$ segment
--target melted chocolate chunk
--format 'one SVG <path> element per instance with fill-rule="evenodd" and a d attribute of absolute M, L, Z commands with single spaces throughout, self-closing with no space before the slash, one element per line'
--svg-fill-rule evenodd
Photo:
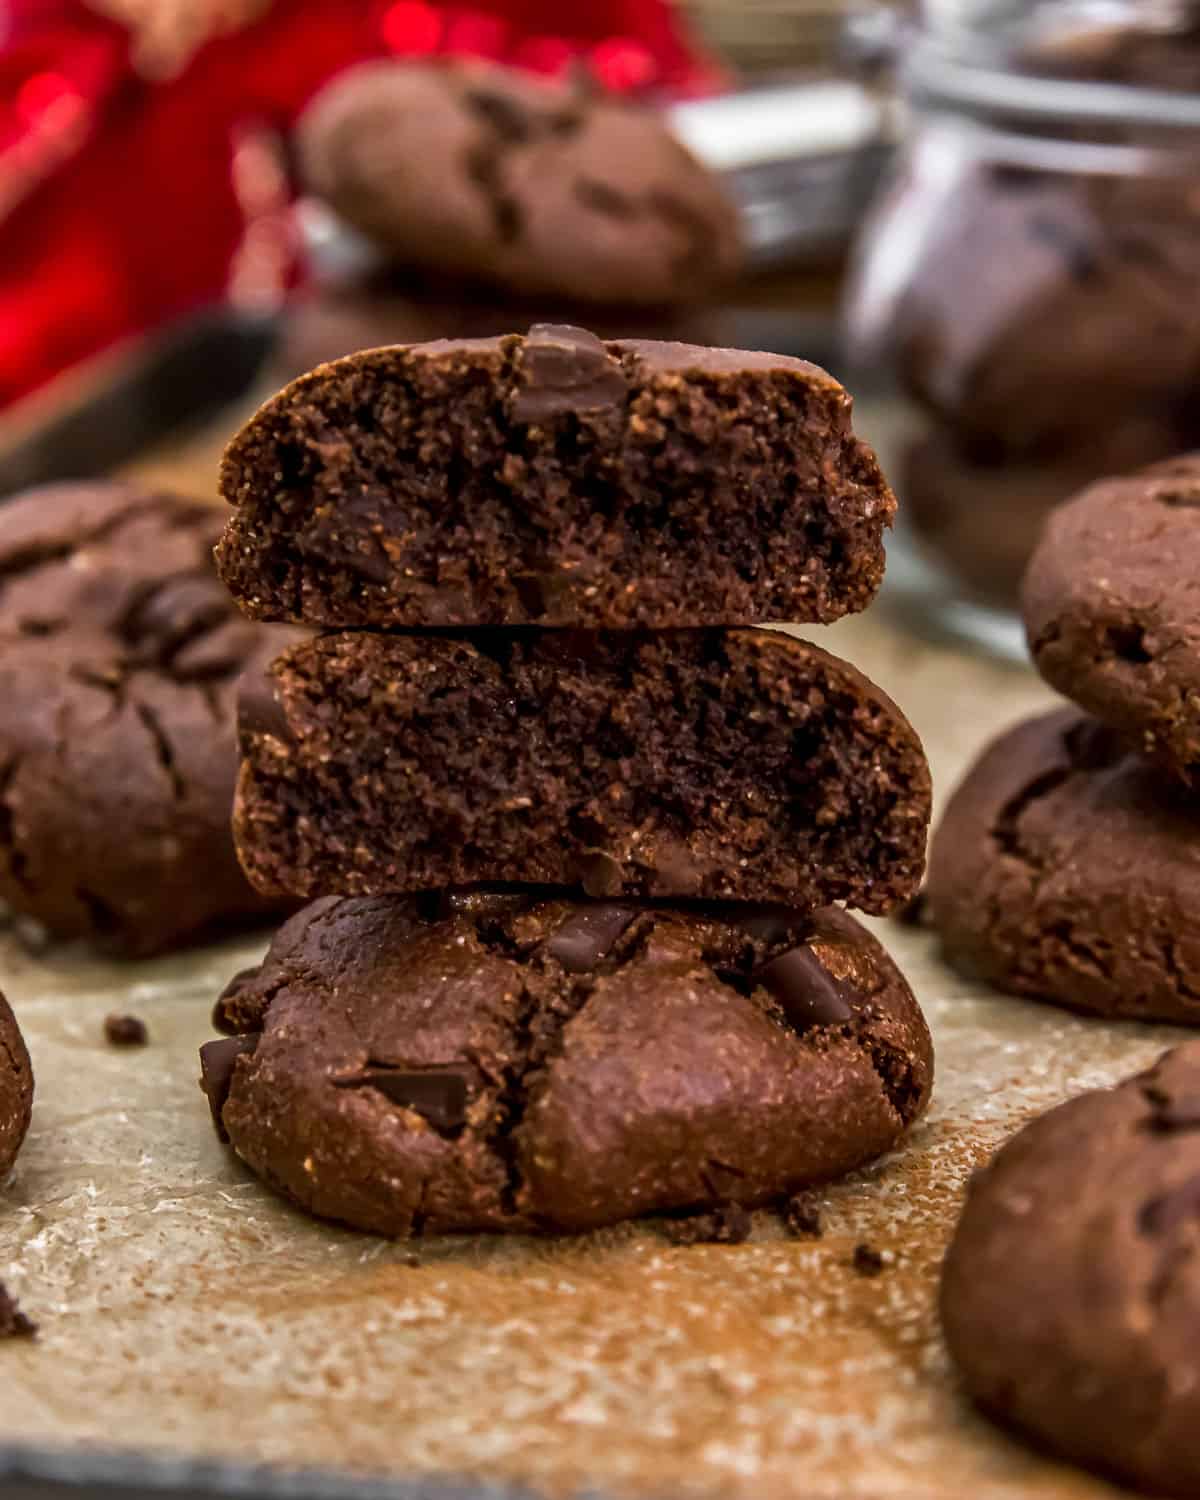
<path fill-rule="evenodd" d="M 265 669 L 246 672 L 239 686 L 238 711 L 239 732 L 243 737 L 266 735 L 286 745 L 295 743 L 295 737 L 277 694 L 275 682 L 269 671 Z"/>
<path fill-rule="evenodd" d="M 779 1002 L 789 1023 L 799 1032 L 813 1027 L 840 1024 L 850 1019 L 852 1012 L 842 986 L 823 966 L 809 947 L 799 947 L 781 955 L 759 970 L 759 979 Z"/>
<path fill-rule="evenodd" d="M 254 1053 L 258 1043 L 258 1037 L 233 1037 L 215 1040 L 204 1044 L 200 1049 L 201 1075 L 200 1085 L 207 1097 L 218 1137 L 224 1144 L 229 1138 L 224 1127 L 222 1114 L 230 1092 L 235 1066 L 239 1057 Z"/>
<path fill-rule="evenodd" d="M 418 1113 L 438 1130 L 457 1129 L 465 1123 L 468 1098 L 468 1079 L 463 1073 L 443 1070 L 406 1070 L 393 1068 L 385 1064 L 371 1064 L 355 1077 L 337 1080 L 340 1087 L 374 1089 L 394 1103 Z"/>
<path fill-rule="evenodd" d="M 604 903 L 578 909 L 571 914 L 546 945 L 546 953 L 557 961 L 571 974 L 591 971 L 609 952 L 634 919 L 636 912 L 633 908 Z"/>
<path fill-rule="evenodd" d="M 628 393 L 628 382 L 620 363 L 608 354 L 600 340 L 586 331 L 563 326 L 539 325 L 531 329 L 524 348 L 523 385 L 514 399 L 513 416 L 518 422 L 535 423 L 568 413 L 594 412 L 623 405 Z"/>

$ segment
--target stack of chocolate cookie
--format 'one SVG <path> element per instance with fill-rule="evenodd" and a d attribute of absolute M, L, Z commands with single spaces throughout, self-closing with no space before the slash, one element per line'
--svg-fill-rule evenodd
<path fill-rule="evenodd" d="M 1094 1013 L 1200 1024 L 1200 477 L 1200 456 L 1192 455 L 1092 486 L 1052 516 L 1025 577 L 1022 606 L 1032 654 L 1043 677 L 1077 704 L 1022 723 L 989 746 L 954 795 L 933 844 L 929 885 L 933 916 L 950 962 L 1007 990 Z"/>
<path fill-rule="evenodd" d="M 234 980 L 217 1007 L 230 1040 L 204 1049 L 205 1083 L 220 1127 L 255 1171 L 312 1212 L 392 1235 L 428 1229 L 582 1229 L 644 1212 L 759 1203 L 851 1168 L 893 1145 L 926 1104 L 933 1072 L 928 1031 L 904 980 L 875 941 L 831 901 L 882 914 L 912 895 L 921 877 L 931 789 L 921 744 L 896 707 L 852 667 L 800 639 L 744 626 L 767 618 L 825 622 L 870 603 L 883 572 L 882 535 L 895 505 L 871 452 L 852 435 L 849 397 L 825 372 L 795 359 L 642 342 L 604 343 L 576 329 L 539 326 L 523 337 L 372 350 L 317 369 L 272 399 L 233 441 L 223 468 L 223 491 L 237 509 L 217 553 L 222 576 L 248 615 L 326 627 L 244 687 L 235 842 L 257 888 L 316 900 L 282 929 L 262 967 Z"/>

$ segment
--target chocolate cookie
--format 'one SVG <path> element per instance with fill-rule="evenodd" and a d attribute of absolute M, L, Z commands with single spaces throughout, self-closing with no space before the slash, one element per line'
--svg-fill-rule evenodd
<path fill-rule="evenodd" d="M 997 461 L 1059 464 L 1081 456 L 1122 428 L 1159 429 L 1171 435 L 1162 451 L 1147 454 L 1145 462 L 1200 445 L 1200 405 L 1196 396 L 1200 354 L 1200 206 L 1175 177 L 1072 175 L 992 163 L 958 182 L 920 259 L 919 270 L 896 304 L 889 332 L 905 386 L 922 404 L 954 429 L 971 451 Z"/>
<path fill-rule="evenodd" d="M 1084 449 L 1058 462 L 1013 461 L 989 456 L 986 447 L 976 457 L 947 428 L 936 426 L 917 438 L 903 454 L 897 484 L 904 522 L 924 548 L 950 567 L 979 599 L 1011 609 L 1018 599 L 1024 573 L 1052 510 L 1098 479 L 1123 472 L 1178 450 L 1178 436 L 1163 424 L 1124 425 L 1097 436 Z"/>
<path fill-rule="evenodd" d="M 725 1203 L 758 1204 L 855 1168 L 894 1146 L 926 1105 L 932 1082 L 932 1045 L 921 1013 L 900 973 L 876 941 L 842 911 L 802 914 L 767 908 L 665 910 L 578 901 L 528 891 L 316 901 L 281 929 L 262 968 L 238 976 L 218 1003 L 216 1023 L 235 1037 L 202 1048 L 204 1084 L 218 1124 L 240 1156 L 273 1187 L 313 1213 L 387 1235 L 456 1230 L 584 1230 L 640 1214 Z"/>
<path fill-rule="evenodd" d="M 297 141 L 302 175 L 309 190 L 329 202 L 341 217 L 403 263 L 472 277 L 515 292 L 597 303 L 665 304 L 698 300 L 734 278 L 742 259 L 738 211 L 716 177 L 686 150 L 659 115 L 635 105 L 488 62 L 369 63 L 341 75 L 314 100 L 299 123 Z"/>
<path fill-rule="evenodd" d="M 237 760 L 234 741 L 235 683 L 244 665 L 277 646 L 271 632 L 240 619 L 215 575 L 210 554 L 220 520 L 213 506 L 120 484 L 96 483 L 44 487 L 0 506 L 0 900 L 62 938 L 88 938 L 120 954 L 141 955 L 168 948 L 217 923 L 268 910 L 239 872 L 229 827 Z"/>
<path fill-rule="evenodd" d="M 14 1162 L 25 1137 L 31 1118 L 34 1083 L 30 1060 L 18 1024 L 6 999 L 0 993 L 0 1182 L 6 1177 Z"/>
<path fill-rule="evenodd" d="M 974 1179 L 942 1272 L 941 1313 L 946 1339 L 969 1393 L 993 1415 L 1070 1460 L 1100 1469 L 1155 1494 L 1193 1497 L 1200 1492 L 1200 1361 L 1195 1335 L 1200 1302 L 1200 1045 L 1192 1042 L 1166 1055 L 1154 1069 L 1111 1090 L 1088 1093 L 1039 1118 L 1018 1133 Z"/>
<path fill-rule="evenodd" d="M 1097 1014 L 1200 1024 L 1200 804 L 1123 746 L 1119 736 L 1078 711 L 1065 709 L 1023 722 L 991 744 L 957 789 L 932 840 L 928 891 L 932 914 L 947 959 L 964 972 L 1005 989 Z"/>
<path fill-rule="evenodd" d="M 1200 455 L 1190 455 L 1093 486 L 1050 518 L 1023 585 L 1023 611 L 1030 647 L 1039 671 L 1055 688 L 1128 737 L 1134 746 L 1194 783 L 1200 771 L 1200 608 L 1196 607 L 1200 571 Z"/>
<path fill-rule="evenodd" d="M 850 397 L 825 371 L 793 358 L 643 341 L 603 343 L 579 329 L 541 326 L 522 336 L 368 350 L 320 368 L 287 387 L 257 413 L 231 443 L 222 468 L 222 493 L 237 509 L 217 550 L 220 573 L 246 614 L 336 627 L 522 624 L 610 627 L 826 621 L 867 606 L 883 578 L 882 537 L 896 506 L 872 452 L 852 434 Z"/>
<path fill-rule="evenodd" d="M 266 893 L 371 895 L 486 882 L 581 883 L 592 896 L 769 900 L 810 907 L 838 899 L 880 914 L 913 895 L 921 879 L 930 802 L 929 774 L 920 742 L 895 705 L 853 668 L 806 642 L 771 631 L 555 632 L 525 630 L 468 636 L 335 634 L 302 643 L 245 685 L 241 715 L 243 763 L 235 814 L 235 840 L 250 880 Z"/>

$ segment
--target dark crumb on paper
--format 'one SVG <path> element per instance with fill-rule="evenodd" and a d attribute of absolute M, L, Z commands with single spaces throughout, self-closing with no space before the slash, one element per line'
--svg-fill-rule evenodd
<path fill-rule="evenodd" d="M 865 1243 L 860 1243 L 855 1248 L 852 1261 L 853 1268 L 859 1275 L 871 1278 L 879 1276 L 887 1268 L 888 1261 L 884 1253 Z"/>
<path fill-rule="evenodd" d="M 11 1297 L 4 1285 L 0 1282 L 0 1340 L 11 1338 L 35 1338 L 39 1327 L 20 1310 L 16 1300 Z"/>
<path fill-rule="evenodd" d="M 893 918 L 899 925 L 916 929 L 932 927 L 932 918 L 929 906 L 927 891 L 922 888 L 912 898 L 895 912 Z"/>
<path fill-rule="evenodd" d="M 126 1047 L 144 1046 L 148 1044 L 149 1036 L 145 1023 L 135 1016 L 114 1014 L 106 1017 L 104 1024 L 104 1035 L 107 1042 L 113 1046 Z"/>
<path fill-rule="evenodd" d="M 782 1203 L 779 1212 L 785 1231 L 793 1238 L 821 1238 L 824 1232 L 818 1204 L 812 1196 L 801 1193 L 793 1196 Z"/>
<path fill-rule="evenodd" d="M 709 1210 L 684 1216 L 664 1219 L 662 1227 L 667 1238 L 675 1245 L 690 1245 L 703 1243 L 738 1244 L 748 1239 L 752 1225 L 751 1214 L 737 1203 L 728 1203 Z"/>

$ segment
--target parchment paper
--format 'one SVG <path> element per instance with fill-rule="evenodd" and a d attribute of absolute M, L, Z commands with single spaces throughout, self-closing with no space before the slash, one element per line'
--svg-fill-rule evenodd
<path fill-rule="evenodd" d="M 197 1083 L 196 1047 L 209 1036 L 208 1011 L 223 982 L 262 951 L 262 938 L 139 966 L 111 966 L 78 953 L 23 954 L 12 935 L 0 936 L 0 983 L 15 1004 L 34 1056 L 38 1091 L 32 1132 L 0 1206 L 0 1274 L 42 1325 L 38 1342 L 0 1345 L 0 1439 L 127 1446 L 198 1455 L 403 1474 L 442 1471 L 516 1478 L 555 1494 L 586 1486 L 627 1494 L 698 1494 L 1078 1500 L 1113 1493 L 1104 1484 L 1035 1456 L 972 1415 L 958 1395 L 935 1329 L 936 1273 L 968 1173 L 1021 1121 L 1066 1097 L 1139 1069 L 1182 1034 L 1167 1028 L 1104 1024 L 971 989 L 939 965 L 929 936 L 887 922 L 874 924 L 909 975 L 936 1033 L 938 1076 L 933 1111 L 898 1156 L 824 1193 L 826 1233 L 821 1242 L 791 1242 L 766 1214 L 745 1246 L 673 1247 L 650 1225 L 558 1242 L 469 1238 L 397 1246 L 310 1221 L 273 1199 L 216 1142 Z M 855 660 L 897 698 L 925 737 L 941 794 L 990 732 L 1050 700 L 1031 674 L 916 642 L 881 608 L 820 637 Z M 152 1033 L 148 1049 L 118 1052 L 102 1042 L 102 1018 L 113 1009 L 141 1015 Z M 857 1241 L 895 1253 L 895 1263 L 869 1281 L 848 1265 Z"/>

